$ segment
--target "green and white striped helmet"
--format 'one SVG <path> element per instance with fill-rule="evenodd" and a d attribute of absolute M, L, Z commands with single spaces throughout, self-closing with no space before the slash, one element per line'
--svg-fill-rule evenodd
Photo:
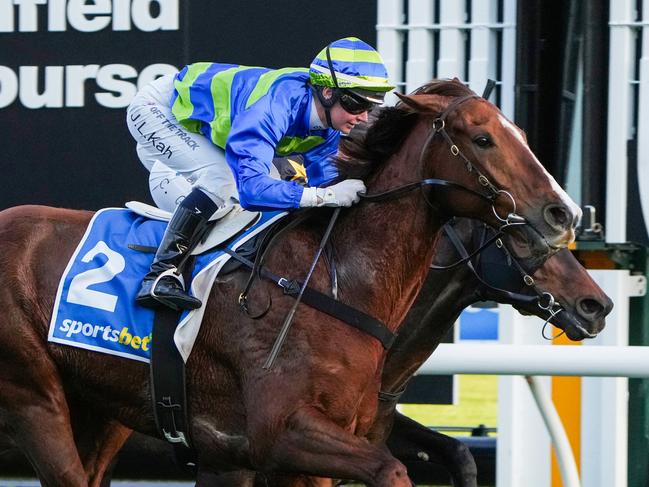
<path fill-rule="evenodd" d="M 372 93 L 376 94 L 376 103 L 380 103 L 384 93 L 395 88 L 389 83 L 387 70 L 379 53 L 369 45 L 356 37 L 348 37 L 333 42 L 321 50 L 310 65 L 310 81 L 313 86 L 323 86 L 338 89 L 348 89 L 372 101 Z"/>

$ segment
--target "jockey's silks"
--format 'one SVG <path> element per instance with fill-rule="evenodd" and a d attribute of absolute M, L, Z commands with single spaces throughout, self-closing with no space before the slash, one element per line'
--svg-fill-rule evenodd
<path fill-rule="evenodd" d="M 337 130 L 310 128 L 313 94 L 307 82 L 309 78 L 308 70 L 300 68 L 272 69 L 213 63 L 195 63 L 185 67 L 176 76 L 174 83 L 175 90 L 171 105 L 173 114 L 187 130 L 205 135 L 215 144 L 225 150 L 226 159 L 234 173 L 242 206 L 249 208 L 275 208 L 298 207 L 303 191 L 303 187 L 294 182 L 277 181 L 268 175 L 274 157 L 302 154 L 310 186 L 318 186 L 335 178 L 338 173 L 330 158 L 337 151 L 340 135 Z"/>

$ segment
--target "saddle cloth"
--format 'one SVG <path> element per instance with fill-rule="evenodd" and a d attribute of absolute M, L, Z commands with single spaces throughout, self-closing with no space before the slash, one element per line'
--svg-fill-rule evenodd
<path fill-rule="evenodd" d="M 94 216 L 60 279 L 49 329 L 48 341 L 100 352 L 149 363 L 151 334 L 155 311 L 135 304 L 134 300 L 143 277 L 149 270 L 154 254 L 133 249 L 128 245 L 157 247 L 164 233 L 166 222 L 146 217 L 124 208 L 109 208 L 98 211 Z M 197 336 L 207 300 L 216 276 L 231 256 L 219 249 L 206 250 L 203 246 L 203 253 L 197 255 L 190 283 L 186 283 L 190 293 L 203 301 L 204 305 L 199 309 L 183 312 L 173 337 L 183 360 L 187 361 Z M 260 213 L 258 220 L 236 237 L 227 247 L 234 250 L 284 216 L 286 212 Z M 219 223 L 211 232 L 219 234 Z"/>

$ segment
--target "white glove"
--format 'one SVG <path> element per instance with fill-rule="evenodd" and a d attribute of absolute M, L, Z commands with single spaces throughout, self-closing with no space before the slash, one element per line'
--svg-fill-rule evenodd
<path fill-rule="evenodd" d="M 300 207 L 326 206 L 333 207 L 341 207 L 339 206 L 349 207 L 360 200 L 359 193 L 366 193 L 366 188 L 363 181 L 355 179 L 348 179 L 326 188 L 304 188 L 303 194 L 300 203 Z"/>

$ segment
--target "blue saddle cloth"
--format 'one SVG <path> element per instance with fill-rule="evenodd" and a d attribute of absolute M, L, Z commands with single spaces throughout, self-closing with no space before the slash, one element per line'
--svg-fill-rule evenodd
<path fill-rule="evenodd" d="M 129 248 L 129 244 L 157 247 L 163 236 L 167 223 L 143 217 L 127 209 L 108 208 L 98 211 L 94 216 L 60 280 L 49 330 L 49 341 L 147 362 L 150 357 L 151 333 L 155 311 L 135 304 L 134 299 L 144 275 L 149 271 L 154 255 Z M 196 257 L 189 292 L 205 303 L 215 278 L 221 268 L 231 256 L 221 250 L 213 250 Z M 205 306 L 195 310 L 182 313 L 175 340 L 183 358 L 187 360 L 200 325 Z M 255 224 L 237 237 L 228 247 L 234 250 L 286 214 L 284 211 L 263 213 Z"/>

